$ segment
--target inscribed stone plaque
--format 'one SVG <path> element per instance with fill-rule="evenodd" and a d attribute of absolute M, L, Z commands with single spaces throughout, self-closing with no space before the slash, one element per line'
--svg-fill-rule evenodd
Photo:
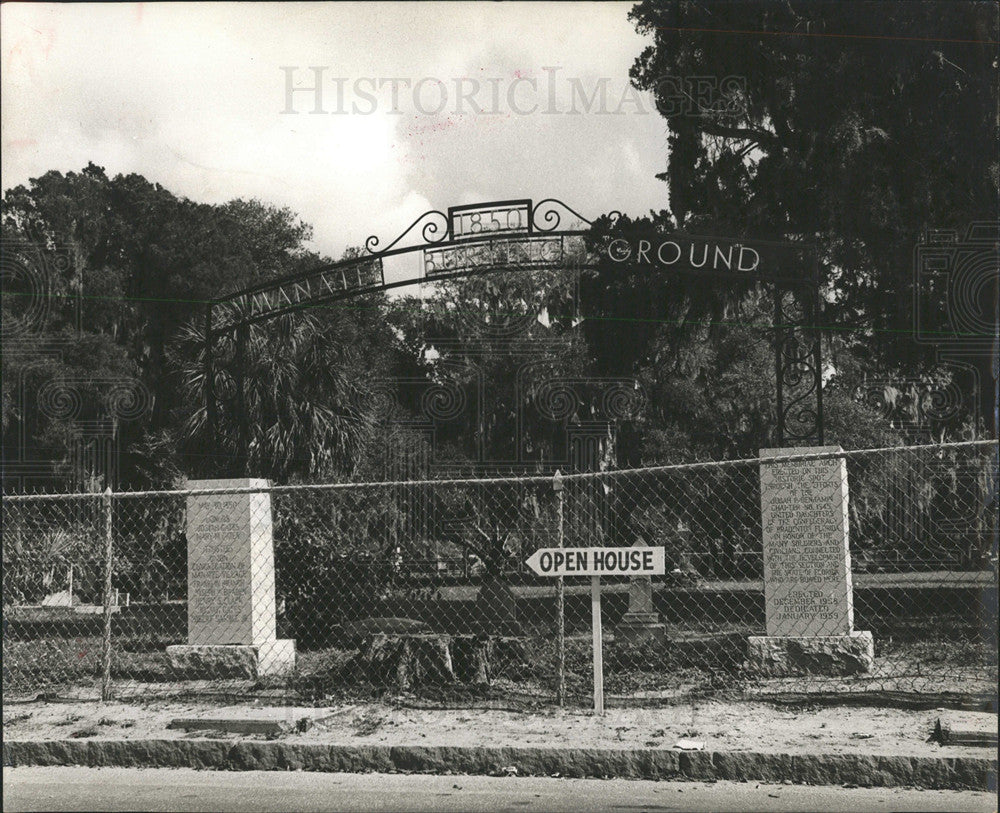
<path fill-rule="evenodd" d="M 853 630 L 853 599 L 848 534 L 848 490 L 846 461 L 843 457 L 761 465 L 761 500 L 764 566 L 764 586 L 767 635 L 795 637 L 849 635 Z M 817 454 L 843 451 L 840 446 L 785 449 L 762 449 L 760 458 L 800 454 Z"/>
<path fill-rule="evenodd" d="M 193 645 L 214 644 L 262 644 L 274 641 L 276 636 L 274 566 L 270 493 L 258 493 L 195 495 L 187 498 L 188 590 L 188 643 Z M 258 479 L 189 481 L 190 489 L 209 489 L 268 487 L 268 480 Z"/>

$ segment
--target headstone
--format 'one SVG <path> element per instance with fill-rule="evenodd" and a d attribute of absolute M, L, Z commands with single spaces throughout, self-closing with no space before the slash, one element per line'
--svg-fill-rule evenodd
<path fill-rule="evenodd" d="M 41 606 L 52 607 L 70 607 L 79 604 L 79 599 L 73 595 L 69 590 L 62 591 L 50 594 L 41 600 Z"/>
<path fill-rule="evenodd" d="M 853 630 L 853 596 L 849 542 L 848 487 L 846 458 L 841 457 L 761 465 L 761 501 L 764 571 L 764 591 L 767 637 L 750 637 L 750 662 L 759 671 L 771 674 L 821 673 L 842 674 L 871 671 L 874 657 L 871 633 Z M 841 446 L 761 450 L 760 458 L 842 452 Z"/>
<path fill-rule="evenodd" d="M 694 559 L 692 545 L 692 537 L 690 526 L 682 520 L 678 520 L 676 528 L 677 568 L 683 576 L 697 578 L 698 572 Z"/>
<path fill-rule="evenodd" d="M 630 578 L 628 609 L 615 629 L 615 640 L 639 640 L 661 638 L 665 633 L 665 625 L 660 622 L 659 616 L 655 611 L 653 603 L 652 580 L 650 576 L 634 576 Z M 647 543 L 640 538 L 633 547 L 648 547 Z"/>
<path fill-rule="evenodd" d="M 270 494 L 266 491 L 252 493 L 192 495 L 187 498 L 188 585 L 188 645 L 167 647 L 172 666 L 180 670 L 219 677 L 227 675 L 254 678 L 264 675 L 283 674 L 294 668 L 295 658 L 294 640 L 276 638 L 274 559 Z M 190 481 L 188 487 L 193 490 L 206 489 L 268 488 L 268 481 L 256 479 Z"/>

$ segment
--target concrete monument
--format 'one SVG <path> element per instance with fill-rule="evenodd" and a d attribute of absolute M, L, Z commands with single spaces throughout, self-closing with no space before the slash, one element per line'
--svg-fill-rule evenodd
<path fill-rule="evenodd" d="M 764 592 L 767 635 L 750 637 L 748 650 L 749 666 L 760 673 L 774 675 L 809 674 L 848 674 L 871 671 L 874 661 L 872 633 L 854 631 L 852 579 L 849 544 L 848 486 L 846 460 L 841 458 L 761 464 L 761 501 L 764 567 Z M 839 446 L 786 449 L 761 449 L 760 458 L 804 454 L 834 453 L 843 451 Z"/>
<path fill-rule="evenodd" d="M 188 586 L 188 645 L 168 646 L 167 653 L 173 668 L 202 675 L 253 677 L 289 673 L 295 666 L 295 641 L 276 637 L 274 558 L 270 493 L 264 491 L 253 493 L 192 495 L 187 498 Z M 191 480 L 188 485 L 191 490 L 203 489 L 268 488 L 268 481 L 259 479 Z"/>

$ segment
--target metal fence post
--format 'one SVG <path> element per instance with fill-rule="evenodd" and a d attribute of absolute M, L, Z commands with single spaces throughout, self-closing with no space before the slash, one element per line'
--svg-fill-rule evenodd
<path fill-rule="evenodd" d="M 559 576 L 556 583 L 557 623 L 557 703 L 562 707 L 565 702 L 565 618 L 564 595 L 564 576 Z M 564 495 L 561 471 L 556 470 L 553 480 L 553 488 L 556 495 L 557 504 L 558 548 L 564 547 Z"/>
<path fill-rule="evenodd" d="M 105 548 L 104 555 L 103 618 L 104 622 L 101 661 L 102 665 L 101 702 L 108 702 L 111 698 L 111 644 L 112 622 L 111 605 L 113 564 L 112 505 L 112 492 L 109 484 L 103 495 L 104 519 L 104 538 Z"/>

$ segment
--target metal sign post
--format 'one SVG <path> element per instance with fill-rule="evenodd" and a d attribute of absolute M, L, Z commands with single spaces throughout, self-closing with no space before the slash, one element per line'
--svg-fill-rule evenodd
<path fill-rule="evenodd" d="M 596 715 L 604 716 L 603 667 L 603 648 L 601 602 L 601 577 L 595 574 L 591 579 L 591 599 L 593 638 L 593 680 L 594 710 Z"/>
<path fill-rule="evenodd" d="M 579 548 L 550 548 L 536 550 L 525 563 L 538 575 L 562 578 L 567 575 L 591 576 L 591 593 L 593 656 L 594 709 L 597 715 L 604 715 L 603 668 L 603 646 L 601 600 L 601 575 L 640 576 L 661 575 L 665 573 L 665 547 L 633 547 Z"/>
<path fill-rule="evenodd" d="M 564 706 L 566 693 L 565 680 L 565 608 L 564 577 L 558 577 L 556 594 L 557 626 L 557 701 L 560 706 Z M 564 497 L 562 477 L 561 473 L 558 469 L 554 474 L 553 485 L 557 500 L 558 526 L 558 545 L 560 549 L 564 546 Z"/>

